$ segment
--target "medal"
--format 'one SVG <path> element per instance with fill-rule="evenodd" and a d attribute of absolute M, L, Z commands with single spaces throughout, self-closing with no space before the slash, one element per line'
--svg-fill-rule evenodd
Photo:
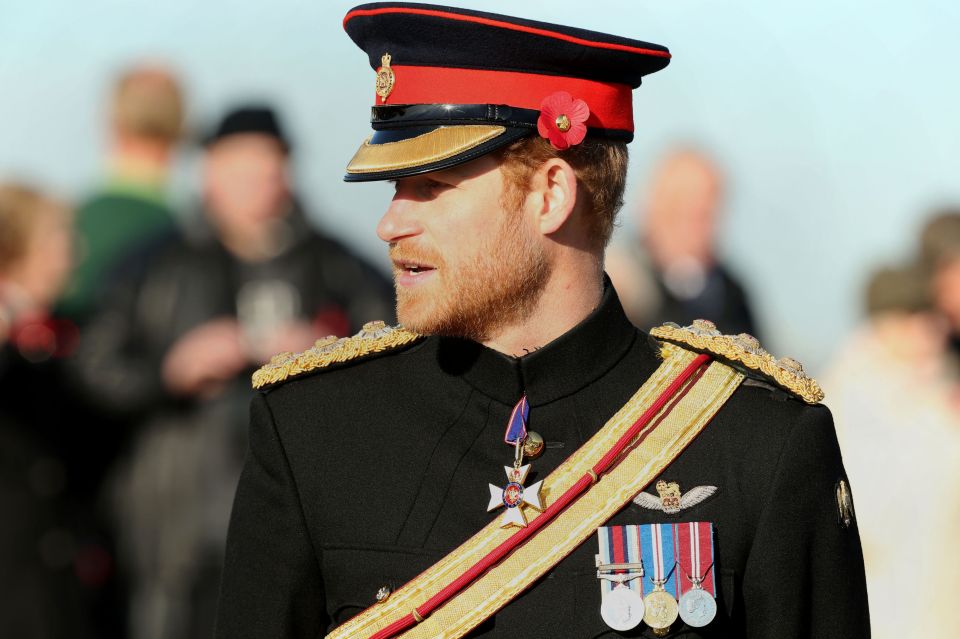
<path fill-rule="evenodd" d="M 601 618 L 611 628 L 618 631 L 625 631 L 633 629 L 643 620 L 645 607 L 642 592 L 643 563 L 641 562 L 639 525 L 603 527 L 598 529 L 599 552 L 596 557 L 597 569 L 597 577 L 601 583 Z"/>
<path fill-rule="evenodd" d="M 673 524 L 650 524 L 641 526 L 640 537 L 643 564 L 651 567 L 648 576 L 652 591 L 644 597 L 645 611 L 643 620 L 652 630 L 665 633 L 678 618 L 676 567 Z"/>
<path fill-rule="evenodd" d="M 668 630 L 678 617 L 678 605 L 676 599 L 669 593 L 664 590 L 662 582 L 654 581 L 655 589 L 644 598 L 645 612 L 643 620 L 652 630 Z"/>
<path fill-rule="evenodd" d="M 530 469 L 530 464 L 523 465 L 527 435 L 526 425 L 529 412 L 529 407 L 525 395 L 513 409 L 504 438 L 505 442 L 515 447 L 515 457 L 513 467 L 505 466 L 507 484 L 502 488 L 489 483 L 490 499 L 487 510 L 492 511 L 503 505 L 506 510 L 500 524 L 503 527 L 513 526 L 526 527 L 527 520 L 521 506 L 526 504 L 538 511 L 543 510 L 540 494 L 542 480 L 527 487 L 523 486 Z"/>
<path fill-rule="evenodd" d="M 715 618 L 717 611 L 713 565 L 714 561 L 712 526 L 709 522 L 689 522 L 675 525 L 677 544 L 677 555 L 683 576 L 680 584 L 679 617 L 689 626 L 698 628 L 706 626 Z"/>
<path fill-rule="evenodd" d="M 618 631 L 628 631 L 640 624 L 644 617 L 645 603 L 642 597 L 635 591 L 623 584 L 616 586 L 611 592 L 603 594 L 601 604 L 601 616 L 604 622 L 611 628 Z"/>
<path fill-rule="evenodd" d="M 513 525 L 523 527 L 527 526 L 527 519 L 520 506 L 526 504 L 539 511 L 543 510 L 540 495 L 542 480 L 524 488 L 523 484 L 530 469 L 530 465 L 520 466 L 518 460 L 513 467 L 503 467 L 507 475 L 508 483 L 502 489 L 495 485 L 489 483 L 490 499 L 487 510 L 492 511 L 502 506 L 507 509 L 501 521 L 501 528 Z M 517 452 L 517 458 L 522 461 L 522 452 Z M 517 449 L 521 451 L 522 447 L 518 444 Z"/>
<path fill-rule="evenodd" d="M 686 624 L 692 627 L 703 627 L 707 625 L 716 617 L 717 605 L 713 596 L 700 587 L 698 583 L 694 580 L 694 586 L 681 596 L 679 604 L 679 616 Z"/>

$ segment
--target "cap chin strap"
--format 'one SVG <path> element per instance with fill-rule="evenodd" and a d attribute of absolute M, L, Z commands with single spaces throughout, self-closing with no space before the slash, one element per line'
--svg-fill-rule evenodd
<path fill-rule="evenodd" d="M 457 125 L 494 124 L 510 127 L 527 127 L 535 130 L 540 113 L 539 110 L 518 108 L 505 105 L 485 104 L 409 104 L 405 105 L 372 106 L 371 123 L 375 130 L 384 130 L 396 127 L 442 125 Z"/>

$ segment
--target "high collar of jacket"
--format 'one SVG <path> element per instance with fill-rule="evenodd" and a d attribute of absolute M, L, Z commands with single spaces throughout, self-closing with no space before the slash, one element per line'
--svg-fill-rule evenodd
<path fill-rule="evenodd" d="M 469 340 L 443 337 L 436 340 L 440 366 L 447 372 L 461 377 L 479 391 L 505 404 L 515 404 L 524 393 L 531 406 L 543 405 L 575 392 L 601 377 L 621 360 L 637 338 L 638 331 L 628 320 L 612 284 L 606 279 L 601 302 L 593 312 L 566 333 L 533 352 L 520 357 L 509 356 Z"/>

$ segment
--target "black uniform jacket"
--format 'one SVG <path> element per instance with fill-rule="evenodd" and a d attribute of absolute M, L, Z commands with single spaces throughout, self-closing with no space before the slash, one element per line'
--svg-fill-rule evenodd
<path fill-rule="evenodd" d="M 576 328 L 531 354 L 515 360 L 469 341 L 431 337 L 414 345 L 282 383 L 253 399 L 249 454 L 238 489 L 230 529 L 216 633 L 219 639 L 318 637 L 374 603 L 378 589 L 403 585 L 502 513 L 487 513 L 488 482 L 502 485 L 514 452 L 503 440 L 511 409 L 524 392 L 531 403 L 529 427 L 547 440 L 547 452 L 533 462 L 528 483 L 542 479 L 600 428 L 630 397 L 659 364 L 656 343 L 629 323 L 612 288 L 608 286 L 602 304 Z M 711 498 L 674 516 L 630 504 L 608 522 L 613 525 L 705 520 L 715 524 L 720 613 L 706 629 L 689 629 L 678 619 L 669 637 L 844 638 L 869 637 L 863 562 L 857 527 L 839 524 L 836 485 L 845 475 L 831 417 L 825 406 L 811 406 L 772 387 L 749 382 L 741 386 L 694 442 L 660 477 L 685 491 L 696 486 L 717 486 Z M 471 636 L 524 638 L 654 636 L 644 625 L 621 635 L 609 629 L 599 615 L 601 592 L 594 561 L 598 546 L 595 535 L 522 595 L 480 626 Z"/>

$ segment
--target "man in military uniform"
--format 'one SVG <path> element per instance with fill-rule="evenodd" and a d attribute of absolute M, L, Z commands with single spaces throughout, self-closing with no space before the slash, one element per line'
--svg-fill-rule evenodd
<path fill-rule="evenodd" d="M 869 632 L 861 547 L 834 428 L 818 387 L 793 359 L 776 360 L 748 336 L 722 336 L 707 321 L 640 332 L 630 324 L 602 269 L 604 250 L 621 199 L 626 171 L 626 143 L 633 137 L 631 95 L 643 76 L 666 67 L 670 53 L 661 46 L 573 28 L 460 9 L 403 3 L 358 6 L 345 17 L 344 26 L 377 71 L 372 135 L 347 167 L 347 181 L 395 180 L 396 193 L 377 229 L 394 260 L 400 328 L 371 324 L 353 338 L 322 340 L 304 354 L 281 354 L 255 375 L 248 459 L 239 485 L 231 523 L 218 621 L 218 637 L 546 637 L 867 637 Z"/>

